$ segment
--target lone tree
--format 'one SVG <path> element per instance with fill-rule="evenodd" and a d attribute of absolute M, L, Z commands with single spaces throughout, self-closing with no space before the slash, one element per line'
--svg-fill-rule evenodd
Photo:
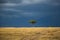
<path fill-rule="evenodd" d="M 31 25 L 33 26 L 36 22 L 36 20 L 29 20 L 29 23 L 33 24 Z"/>

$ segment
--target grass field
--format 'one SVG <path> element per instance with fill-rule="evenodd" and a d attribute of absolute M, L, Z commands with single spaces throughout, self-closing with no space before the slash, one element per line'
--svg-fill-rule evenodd
<path fill-rule="evenodd" d="M 0 40 L 60 40 L 60 28 L 49 28 L 45 27 L 47 28 L 0 28 Z"/>

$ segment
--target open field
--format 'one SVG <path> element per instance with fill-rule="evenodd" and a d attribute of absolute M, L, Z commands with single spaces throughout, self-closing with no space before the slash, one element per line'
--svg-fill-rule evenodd
<path fill-rule="evenodd" d="M 60 28 L 46 28 L 48 27 L 44 28 L 45 27 L 41 28 L 0 28 L 0 40 L 60 40 Z"/>

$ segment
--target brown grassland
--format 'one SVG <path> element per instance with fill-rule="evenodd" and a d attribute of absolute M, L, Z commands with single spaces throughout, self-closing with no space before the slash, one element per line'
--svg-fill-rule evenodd
<path fill-rule="evenodd" d="M 60 28 L 49 28 L 45 27 L 47 28 L 0 28 L 0 40 L 60 40 Z"/>

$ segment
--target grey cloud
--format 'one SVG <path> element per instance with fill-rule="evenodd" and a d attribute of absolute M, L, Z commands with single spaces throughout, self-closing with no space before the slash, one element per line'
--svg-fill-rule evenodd
<path fill-rule="evenodd" d="M 9 7 L 3 8 L 3 12 L 2 12 L 3 14 L 1 16 L 4 16 L 4 17 L 7 16 L 7 17 L 20 17 L 20 16 L 25 16 L 25 17 L 28 16 L 28 17 L 38 17 L 39 16 L 39 17 L 43 17 L 43 16 L 49 15 L 51 13 L 52 14 L 51 12 L 56 8 L 54 5 L 57 5 L 55 3 L 58 3 L 59 4 L 60 1 L 57 1 L 57 0 L 51 0 L 44 2 L 44 3 L 46 3 L 46 4 L 42 4 L 39 2 L 39 0 L 38 1 L 37 0 L 35 0 L 35 4 L 32 4 L 30 5 L 28 3 L 32 3 L 26 0 L 26 1 L 23 2 L 23 3 L 21 3 L 21 6 L 20 3 L 19 3 L 20 1 L 18 0 L 17 1 L 15 0 L 15 1 L 14 0 L 7 0 L 9 3 L 2 4 L 4 5 L 4 7 L 7 6 Z M 29 5 L 23 6 L 23 4 L 28 4 Z M 14 6 L 15 8 L 12 8 L 10 6 Z M 38 3 L 39 2 L 40 4 L 38 5 L 38 4 L 36 4 L 36 2 Z M 53 7 L 51 6 L 53 4 Z M 19 5 L 18 7 L 17 5 Z M 18 4 L 17 3 L 18 2 Z M 26 3 L 26 2 L 28 2 Z M 47 5 L 47 4 L 49 4 Z M 41 7 L 41 6 L 43 6 Z M 21 11 L 21 10 L 23 10 Z M 43 2 L 42 2 L 43 3 Z M 16 7 L 17 6 L 17 7 Z M 4 12 L 4 13 L 3 12 Z M 50 12 L 50 13 L 49 13 Z M 54 13 L 54 12 L 53 13 Z"/>
<path fill-rule="evenodd" d="M 30 5 L 35 4 L 41 4 L 39 5 L 43 4 L 55 6 L 53 5 L 57 6 L 60 5 L 60 0 L 2 0 L 0 3 L 1 6 L 7 6 L 5 7 L 9 6 L 7 7 L 13 7 L 26 5 L 32 4 Z M 5 3 L 4 4 L 4 2 L 5 2 Z M 2 4 L 1 5 L 1 3 L 2 3 Z"/>
<path fill-rule="evenodd" d="M 0 3 L 6 3 L 8 1 L 4 0 L 0 0 Z"/>
<path fill-rule="evenodd" d="M 22 1 L 20 0 L 7 0 L 8 3 L 20 3 Z"/>

